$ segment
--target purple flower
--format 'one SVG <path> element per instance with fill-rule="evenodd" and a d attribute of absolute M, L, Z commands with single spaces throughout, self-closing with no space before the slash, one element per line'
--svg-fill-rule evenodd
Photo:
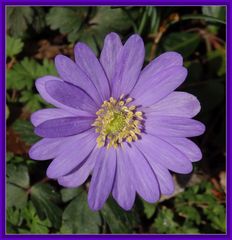
<path fill-rule="evenodd" d="M 184 82 L 188 71 L 183 66 L 183 60 L 180 54 L 173 52 L 166 52 L 155 59 L 142 70 L 144 59 L 144 43 L 139 35 L 132 35 L 123 46 L 118 35 L 111 32 L 105 39 L 103 48 L 99 60 L 88 46 L 82 43 L 77 43 L 75 47 L 75 62 L 63 55 L 56 56 L 55 64 L 60 77 L 46 76 L 36 80 L 36 87 L 42 98 L 56 107 L 37 111 L 32 114 L 31 120 L 35 128 L 35 133 L 44 138 L 31 147 L 29 154 L 32 159 L 42 160 L 53 159 L 47 170 L 47 174 L 49 178 L 57 179 L 60 184 L 66 187 L 77 187 L 84 183 L 90 174 L 92 176 L 88 196 L 89 207 L 95 210 L 101 209 L 111 192 L 114 198 L 123 209 L 128 210 L 132 208 L 137 193 L 146 201 L 152 203 L 157 201 L 161 194 L 171 195 L 174 190 L 174 184 L 170 171 L 186 174 L 192 172 L 192 163 L 201 159 L 202 155 L 200 149 L 188 137 L 200 136 L 205 130 L 204 124 L 192 119 L 200 110 L 200 102 L 192 95 L 187 93 L 174 90 Z"/>

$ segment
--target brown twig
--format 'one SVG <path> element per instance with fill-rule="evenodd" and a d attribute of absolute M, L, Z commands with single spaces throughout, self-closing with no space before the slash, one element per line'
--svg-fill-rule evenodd
<path fill-rule="evenodd" d="M 154 59 L 156 50 L 159 42 L 165 32 L 166 32 L 170 25 L 174 23 L 179 21 L 180 19 L 180 18 L 179 14 L 175 13 L 173 13 L 165 20 L 163 22 L 159 28 L 159 30 L 157 34 L 153 34 L 149 36 L 153 38 L 153 42 L 150 55 L 149 60 L 150 61 Z"/>

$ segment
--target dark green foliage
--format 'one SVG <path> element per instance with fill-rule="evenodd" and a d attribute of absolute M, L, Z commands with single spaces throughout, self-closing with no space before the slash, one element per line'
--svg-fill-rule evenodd
<path fill-rule="evenodd" d="M 58 29 L 61 33 L 66 34 L 68 41 L 73 42 L 80 41 L 84 42 L 88 44 L 97 52 L 98 46 L 102 46 L 102 42 L 106 34 L 110 32 L 115 31 L 120 33 L 123 32 L 131 27 L 131 21 L 126 13 L 120 8 L 100 7 L 96 9 L 85 8 L 81 7 L 80 8 L 68 7 L 54 7 L 50 9 L 50 10 L 46 18 L 47 24 L 54 30 Z M 59 20 L 62 19 L 62 21 Z"/>
<path fill-rule="evenodd" d="M 193 186 L 177 196 L 174 201 L 174 207 L 171 209 L 164 206 L 159 207 L 153 226 L 156 231 L 160 233 L 199 233 L 199 227 L 204 229 L 205 232 L 209 231 L 206 226 L 210 224 L 212 228 L 220 231 L 221 232 L 225 232 L 226 227 L 225 218 L 225 207 L 219 203 L 217 198 L 212 194 L 212 186 L 209 182 L 204 182 L 199 185 Z"/>
<path fill-rule="evenodd" d="M 28 168 L 24 165 L 18 165 L 8 164 L 7 167 L 7 208 L 11 207 L 22 208 L 26 206 L 27 202 L 28 195 L 26 190 L 29 186 L 29 179 Z"/>
<path fill-rule="evenodd" d="M 18 119 L 18 120 L 14 122 L 13 127 L 14 130 L 19 134 L 20 134 L 21 138 L 24 142 L 28 144 L 32 144 L 39 140 L 39 137 L 34 134 L 33 132 L 33 128 L 32 124 L 28 121 Z"/>
<path fill-rule="evenodd" d="M 174 32 L 168 35 L 167 35 L 163 42 L 163 46 L 166 51 L 174 51 L 178 52 L 182 54 L 184 58 L 186 58 L 192 54 L 197 48 L 200 42 L 200 37 L 199 35 L 195 33 L 183 32 Z"/>
<path fill-rule="evenodd" d="M 64 210 L 63 214 L 62 221 L 61 233 L 99 233 L 99 228 L 101 224 L 101 220 L 99 212 L 94 212 L 89 209 L 87 200 L 87 196 L 86 192 L 82 191 L 79 191 L 79 192 L 76 196 L 68 205 Z"/>
<path fill-rule="evenodd" d="M 23 60 L 15 64 L 11 70 L 7 71 L 7 89 L 16 91 L 20 91 L 20 94 L 18 98 L 19 102 L 23 103 L 26 110 L 32 112 L 38 110 L 44 102 L 38 94 L 34 93 L 33 89 L 34 89 L 35 80 L 42 76 L 49 75 L 56 75 L 56 71 L 52 62 L 46 59 L 43 60 L 42 65 L 33 59 L 25 58 Z M 15 101 L 15 99 L 10 99 L 11 101 Z"/>
<path fill-rule="evenodd" d="M 31 199 L 36 209 L 38 214 L 41 219 L 45 219 L 48 218 L 55 228 L 59 229 L 59 228 L 61 224 L 61 218 L 62 212 L 60 208 L 56 204 L 60 202 L 60 196 L 51 185 L 42 183 L 38 183 L 33 186 L 32 187 L 30 191 L 31 193 Z"/>
<path fill-rule="evenodd" d="M 30 7 L 7 7 L 7 28 L 12 36 L 18 37 L 22 37 L 27 29 L 29 24 L 31 24 L 33 20 L 33 9 Z"/>
<path fill-rule="evenodd" d="M 135 226 L 138 225 L 139 222 L 137 214 L 133 210 L 128 212 L 121 209 L 118 205 L 113 199 L 109 198 L 107 202 L 101 211 L 103 217 L 105 221 L 108 225 L 112 233 L 133 233 L 134 231 Z"/>
<path fill-rule="evenodd" d="M 88 9 L 84 8 L 80 8 L 62 7 L 52 7 L 46 17 L 46 21 L 52 30 L 56 30 L 58 29 L 61 33 L 66 34 L 68 34 L 68 40 L 72 42 L 75 42 L 78 38 L 78 34 L 82 23 L 85 19 L 87 16 L 88 11 L 85 11 Z"/>
<path fill-rule="evenodd" d="M 24 44 L 20 38 L 15 38 L 8 36 L 7 37 L 7 45 L 6 43 L 7 47 L 6 52 L 7 57 L 11 57 L 11 58 L 15 56 L 16 55 L 21 52 L 24 45 Z"/>
<path fill-rule="evenodd" d="M 225 7 L 220 6 L 188 7 L 155 7 L 151 6 L 137 7 L 112 7 L 108 6 L 90 7 L 41 7 L 7 7 L 7 38 L 6 55 L 7 67 L 6 73 L 7 97 L 6 108 L 7 130 L 7 161 L 6 184 L 7 192 L 6 229 L 7 233 L 26 234 L 34 233 L 39 234 L 53 233 L 58 234 L 87 233 L 102 234 L 152 233 L 163 234 L 226 233 L 226 225 L 225 180 L 221 175 L 226 173 L 225 164 L 226 149 L 225 144 L 225 118 L 226 114 L 225 107 L 226 50 L 225 35 Z M 203 161 L 194 164 L 193 179 L 203 174 L 203 181 L 197 183 L 191 179 L 184 187 L 178 183 L 176 189 L 182 189 L 171 197 L 153 204 L 147 203 L 137 196 L 135 204 L 131 211 L 125 211 L 121 209 L 111 196 L 100 211 L 94 212 L 88 208 L 87 194 L 89 186 L 89 180 L 81 187 L 68 189 L 58 185 L 57 181 L 46 178 L 46 170 L 50 161 L 34 161 L 29 158 L 28 153 L 29 147 L 40 139 L 34 133 L 34 129 L 29 120 L 31 113 L 39 109 L 51 106 L 40 97 L 35 87 L 35 80 L 46 75 L 57 75 L 54 64 L 54 58 L 57 52 L 73 58 L 73 48 L 75 43 L 79 41 L 87 43 L 99 57 L 105 35 L 113 31 L 117 32 L 121 36 L 123 44 L 132 33 L 139 33 L 144 41 L 146 50 L 144 66 L 157 56 L 166 51 L 176 51 L 182 54 L 184 58 L 184 65 L 188 70 L 188 75 L 185 83 L 180 86 L 178 90 L 192 93 L 199 99 L 202 109 L 197 118 L 206 124 L 206 133 L 195 140 L 203 152 Z"/>
<path fill-rule="evenodd" d="M 54 65 L 49 61 L 46 58 L 43 62 L 42 65 L 37 62 L 33 59 L 24 58 L 23 60 L 13 66 L 12 70 L 11 70 L 7 72 L 7 89 L 12 89 L 21 90 L 25 89 L 29 90 L 34 86 L 34 82 L 36 79 L 45 75 L 56 75 L 56 73 L 54 69 Z"/>

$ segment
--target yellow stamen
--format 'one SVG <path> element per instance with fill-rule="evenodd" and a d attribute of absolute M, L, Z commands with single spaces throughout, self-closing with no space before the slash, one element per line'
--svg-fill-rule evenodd
<path fill-rule="evenodd" d="M 129 142 L 136 141 L 141 133 L 142 121 L 143 120 L 142 116 L 142 112 L 136 111 L 135 112 L 136 106 L 126 106 L 134 99 L 130 98 L 124 99 L 123 93 L 118 100 L 112 97 L 110 97 L 109 101 L 104 101 L 100 109 L 96 113 L 97 117 L 93 124 L 91 125 L 95 127 L 95 132 L 100 134 L 97 138 L 97 144 L 99 148 L 104 146 L 108 149 L 111 147 L 117 148 L 118 146 L 122 146 L 123 141 Z"/>

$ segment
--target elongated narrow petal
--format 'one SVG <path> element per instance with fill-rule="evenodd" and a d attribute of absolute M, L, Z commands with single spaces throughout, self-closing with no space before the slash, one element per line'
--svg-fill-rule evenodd
<path fill-rule="evenodd" d="M 136 190 L 141 197 L 145 200 L 151 203 L 152 203 L 156 202 L 159 198 L 160 194 L 158 183 L 155 175 L 152 169 L 147 161 L 140 151 L 134 146 L 129 146 L 125 143 L 124 147 L 128 157 L 127 161 L 129 161 L 131 166 L 131 171 L 133 171 L 133 183 Z"/>
<path fill-rule="evenodd" d="M 147 135 L 143 135 L 143 137 L 141 141 L 137 141 L 134 143 L 143 153 L 148 161 L 152 164 L 152 161 L 155 161 L 159 163 L 165 167 L 175 172 L 180 173 L 190 173 L 192 170 L 192 165 L 191 163 L 186 156 L 174 147 L 160 138 L 151 135 L 145 134 Z"/>
<path fill-rule="evenodd" d="M 154 77 L 143 82 L 143 84 L 139 84 L 142 86 L 136 86 L 133 90 L 131 94 L 131 96 L 136 100 L 132 103 L 136 105 L 141 105 L 142 107 L 146 107 L 151 106 L 151 105 L 156 103 L 168 95 L 184 82 L 185 79 L 187 75 L 187 71 L 184 67 L 180 66 L 175 66 L 167 69 L 154 76 Z"/>
<path fill-rule="evenodd" d="M 60 154 L 55 158 L 49 166 L 47 170 L 47 177 L 52 178 L 56 179 L 67 174 L 80 164 L 91 152 L 95 146 L 96 144 L 95 135 L 92 129 L 85 132 L 71 137 L 70 137 L 69 141 L 63 144 L 60 150 Z"/>
<path fill-rule="evenodd" d="M 91 173 L 95 165 L 96 161 L 98 161 L 100 152 L 99 149 L 95 148 L 82 164 L 81 164 L 75 169 L 70 173 L 67 175 L 63 176 L 59 178 L 58 179 L 59 184 L 63 186 L 73 188 L 73 187 L 77 187 L 84 183 L 87 179 L 88 177 Z"/>
<path fill-rule="evenodd" d="M 74 62 L 69 58 L 63 55 L 57 55 L 55 59 L 55 62 L 56 68 L 60 76 L 63 80 L 76 86 L 80 88 L 86 92 L 93 99 L 100 105 L 101 103 L 101 99 L 99 94 L 96 88 L 93 83 L 81 68 Z"/>
<path fill-rule="evenodd" d="M 109 82 L 103 69 L 103 68 L 93 52 L 86 44 L 82 43 L 77 43 L 74 50 L 76 64 L 80 66 L 80 67 L 87 75 L 93 83 L 98 91 L 101 97 L 102 101 L 109 99 L 110 95 L 110 91 Z"/>
<path fill-rule="evenodd" d="M 161 193 L 167 195 L 171 195 L 174 191 L 174 182 L 172 177 L 167 167 L 165 167 L 156 161 L 149 161 L 150 164 L 152 168 L 155 173 L 157 180 L 159 184 L 159 186 Z"/>
<path fill-rule="evenodd" d="M 64 117 L 66 118 L 61 118 L 48 120 L 42 123 L 38 126 L 35 129 L 35 133 L 39 136 L 49 138 L 53 138 L 71 136 L 85 131 L 91 128 L 91 124 L 93 123 L 93 118 L 89 117 Z"/>
<path fill-rule="evenodd" d="M 118 68 L 117 63 L 117 59 L 120 51 L 123 45 L 122 44 L 120 38 L 117 34 L 112 32 L 105 37 L 103 49 L 102 49 L 100 57 L 100 61 L 103 67 L 108 78 L 110 83 L 112 83 L 112 80 L 117 68 Z"/>
<path fill-rule="evenodd" d="M 60 83 L 64 83 L 61 79 L 53 76 L 46 76 L 38 79 L 37 79 L 35 84 L 38 91 L 43 99 L 49 103 L 59 108 L 71 113 L 76 114 L 79 116 L 89 116 L 93 115 L 84 110 L 76 109 L 67 105 L 66 105 L 62 102 L 60 102 L 55 99 L 48 93 L 46 88 L 45 86 L 48 82 L 52 81 L 56 81 Z"/>
<path fill-rule="evenodd" d="M 31 159 L 38 160 L 46 160 L 56 158 L 54 157 L 58 156 L 60 148 L 68 139 L 69 138 L 45 138 L 32 145 L 32 146 L 29 151 L 29 155 Z"/>
<path fill-rule="evenodd" d="M 181 137 L 189 137 L 198 136 L 204 133 L 205 129 L 205 125 L 200 122 L 199 121 L 187 118 L 178 117 L 162 116 L 157 116 L 152 113 L 146 115 L 147 117 L 145 125 L 145 129 L 147 133 L 158 136 L 162 136 Z"/>
<path fill-rule="evenodd" d="M 94 168 L 93 174 L 90 185 L 88 196 L 88 202 L 91 209 L 95 210 L 95 211 L 100 209 L 103 205 L 108 197 L 112 189 L 115 176 L 116 166 L 116 153 L 115 149 L 112 148 L 108 150 L 101 148 L 100 150 L 101 152 L 96 162 L 96 164 Z"/>
<path fill-rule="evenodd" d="M 198 114 L 201 108 L 200 104 L 196 97 L 191 94 L 183 92 L 173 92 L 152 106 L 145 109 L 143 110 L 146 112 L 153 112 L 154 115 L 169 116 L 173 116 L 186 117 L 191 118 Z"/>
<path fill-rule="evenodd" d="M 51 97 L 60 103 L 61 103 L 72 108 L 90 112 L 91 113 L 95 113 L 97 108 L 96 104 L 95 103 L 84 91 L 79 88 L 64 82 L 57 81 L 53 80 L 49 81 L 45 84 L 45 86 L 47 92 Z"/>
<path fill-rule="evenodd" d="M 71 117 L 76 117 L 76 115 L 62 109 L 54 108 L 47 108 L 49 109 L 44 109 L 36 111 L 37 112 L 32 113 L 31 117 L 31 121 L 34 126 L 36 127 L 42 123 L 48 120 L 60 118 Z"/>
<path fill-rule="evenodd" d="M 116 174 L 113 188 L 112 192 L 113 196 L 118 203 L 122 208 L 126 210 L 130 210 L 134 204 L 136 192 L 133 183 L 133 171 L 130 166 L 128 159 L 127 153 L 120 148 L 120 149 L 117 150 L 117 163 Z"/>
<path fill-rule="evenodd" d="M 122 94 L 126 94 L 130 93 L 130 92 L 134 86 L 139 76 L 141 69 L 143 65 L 145 51 L 143 41 L 139 35 L 135 34 L 134 33 L 127 41 L 121 50 L 118 57 L 117 62 L 117 67 L 115 75 L 112 82 L 113 86 L 113 97 L 118 98 Z"/>
<path fill-rule="evenodd" d="M 186 138 L 170 137 L 162 137 L 162 139 L 163 139 L 175 147 L 187 156 L 190 161 L 194 162 L 198 161 L 202 159 L 202 155 L 201 151 L 197 145 L 192 141 Z"/>
<path fill-rule="evenodd" d="M 183 64 L 183 59 L 181 55 L 175 52 L 167 52 L 162 54 L 156 58 L 143 69 L 141 73 L 137 83 L 136 86 L 138 89 L 143 86 L 145 82 L 155 78 L 161 71 L 164 71 L 169 68 L 175 66 L 182 66 Z"/>

